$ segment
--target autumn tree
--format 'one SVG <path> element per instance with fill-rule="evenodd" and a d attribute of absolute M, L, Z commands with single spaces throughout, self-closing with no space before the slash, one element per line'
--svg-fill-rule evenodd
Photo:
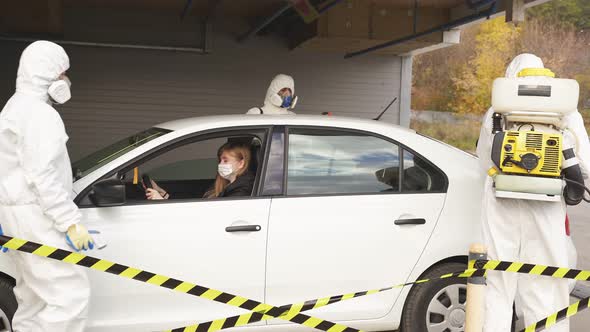
<path fill-rule="evenodd" d="M 518 47 L 518 43 L 522 28 L 504 23 L 503 16 L 481 23 L 475 41 L 475 53 L 471 59 L 461 65 L 457 75 L 452 78 L 452 98 L 449 102 L 449 108 L 460 113 L 482 113 L 490 105 L 492 83 L 495 78 L 503 76 L 506 65 L 514 55 Z"/>

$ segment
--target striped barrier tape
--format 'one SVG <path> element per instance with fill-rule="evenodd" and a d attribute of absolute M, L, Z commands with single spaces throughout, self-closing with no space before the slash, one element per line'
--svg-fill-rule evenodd
<path fill-rule="evenodd" d="M 585 298 L 573 304 L 529 326 L 520 332 L 536 332 L 551 328 L 559 322 L 563 320 L 571 317 L 586 309 L 590 306 L 589 301 L 590 298 Z"/>
<path fill-rule="evenodd" d="M 304 302 L 286 305 L 279 307 L 276 313 L 288 320 L 298 323 L 300 323 L 290 318 L 301 312 L 319 308 L 351 299 L 357 298 L 411 285 L 425 283 L 436 280 L 445 279 L 455 277 L 465 278 L 484 274 L 484 270 L 469 269 L 461 272 L 446 274 L 437 278 L 423 279 L 408 283 L 400 284 L 384 288 L 340 295 L 305 301 Z M 252 323 L 276 318 L 276 315 L 268 315 L 269 309 L 258 312 L 259 317 L 250 317 L 251 313 L 220 319 L 179 328 L 167 331 L 165 332 L 209 332 L 218 331 L 227 328 L 246 325 Z M 244 324 L 239 324 L 236 322 L 248 322 Z"/>
<path fill-rule="evenodd" d="M 480 269 L 489 270 L 511 272 L 525 274 L 551 277 L 556 278 L 570 279 L 582 281 L 586 281 L 590 280 L 590 271 L 575 269 L 541 265 L 515 262 L 492 260 L 477 260 L 474 265 L 476 269 Z"/>
<path fill-rule="evenodd" d="M 135 268 L 53 247 L 0 234 L 0 246 L 11 249 L 76 265 L 146 283 L 252 311 L 247 314 L 226 318 L 176 329 L 170 331 L 176 332 L 181 331 L 205 331 L 209 332 L 271 319 L 279 318 L 309 327 L 330 332 L 362 332 L 362 331 L 321 319 L 301 314 L 301 312 L 322 307 L 347 300 L 412 285 L 425 283 L 436 280 L 457 277 L 464 277 L 481 276 L 488 270 L 502 271 L 585 281 L 590 280 L 590 271 L 533 264 L 492 260 L 479 260 L 474 263 L 475 269 L 470 269 L 460 272 L 447 274 L 436 278 L 424 279 L 379 289 L 341 295 L 312 300 L 300 303 L 277 307 L 246 298 Z M 526 328 L 523 332 L 539 331 L 550 327 L 562 320 L 577 314 L 588 307 L 588 297 Z"/>
<path fill-rule="evenodd" d="M 284 315 L 290 316 L 305 311 L 315 309 L 354 298 L 378 293 L 393 289 L 453 277 L 472 277 L 483 276 L 487 270 L 491 270 L 520 273 L 558 278 L 574 279 L 583 281 L 590 280 L 590 271 L 523 263 L 492 260 L 478 260 L 470 263 L 474 268 L 460 272 L 448 274 L 437 278 L 424 279 L 380 289 L 335 296 L 312 300 L 300 303 L 281 306 Z M 220 319 L 185 327 L 175 329 L 166 332 L 186 332 L 201 331 L 212 332 L 227 328 L 223 324 L 229 320 L 232 322 L 239 320 L 243 320 L 251 314 L 249 314 Z M 258 312 L 263 315 L 252 319 L 250 323 L 272 319 L 276 317 L 264 316 L 265 312 Z M 241 326 L 247 324 L 237 325 L 232 325 L 227 327 Z M 530 332 L 530 329 L 522 332 Z M 549 327 L 556 323 L 553 322 Z"/>
<path fill-rule="evenodd" d="M 53 247 L 3 235 L 0 235 L 0 246 L 11 249 L 31 254 L 112 274 L 180 292 L 248 310 L 253 312 L 241 316 L 241 321 L 225 320 L 224 324 L 241 324 L 248 323 L 264 318 L 264 315 L 273 316 L 268 318 L 279 318 L 284 319 L 291 318 L 290 321 L 309 327 L 329 332 L 362 332 L 362 331 L 324 320 L 299 313 L 293 315 L 283 316 L 280 308 L 242 297 L 217 290 L 131 267 Z M 266 312 L 263 315 L 257 312 Z"/>
<path fill-rule="evenodd" d="M 503 261 L 485 260 L 477 260 L 473 266 L 480 269 L 500 271 L 551 277 L 565 279 L 571 279 L 581 281 L 586 281 L 590 280 L 590 271 L 569 268 L 565 268 L 535 264 L 524 263 Z M 536 332 L 551 328 L 562 320 L 566 319 L 578 314 L 589 307 L 589 298 L 585 298 L 525 328 L 520 332 Z"/>

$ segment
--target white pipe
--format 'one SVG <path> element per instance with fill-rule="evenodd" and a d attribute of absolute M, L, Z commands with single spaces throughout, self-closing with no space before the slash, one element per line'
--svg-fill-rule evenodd
<path fill-rule="evenodd" d="M 53 40 L 53 42 L 63 45 L 85 46 L 92 47 L 118 48 L 151 50 L 170 51 L 190 52 L 204 54 L 206 53 L 203 48 L 181 47 L 161 46 L 141 45 L 106 43 L 83 42 L 79 41 L 59 40 Z M 31 38 L 0 37 L 0 41 L 27 42 L 33 42 L 38 40 L 38 39 Z"/>

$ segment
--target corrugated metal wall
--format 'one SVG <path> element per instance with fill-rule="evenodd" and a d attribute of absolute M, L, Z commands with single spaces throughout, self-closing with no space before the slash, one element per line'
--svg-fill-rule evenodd
<path fill-rule="evenodd" d="M 70 136 L 69 149 L 73 160 L 123 137 L 158 123 L 174 119 L 204 115 L 245 113 L 250 107 L 261 106 L 270 80 L 279 72 L 294 75 L 296 82 L 296 94 L 300 97 L 296 112 L 304 114 L 319 114 L 328 110 L 337 115 L 371 118 L 377 115 L 392 99 L 400 94 L 401 58 L 390 56 L 364 56 L 359 58 L 344 60 L 341 54 L 318 53 L 301 50 L 289 51 L 283 41 L 272 37 L 256 37 L 242 44 L 235 43 L 235 31 L 245 31 L 245 26 L 240 30 L 233 29 L 234 33 L 218 32 L 215 36 L 213 53 L 205 55 L 181 52 L 65 46 L 72 60 L 69 75 L 73 82 L 73 100 L 59 108 Z M 25 43 L 0 42 L 0 102 L 2 106 L 13 92 L 18 60 Z M 384 121 L 399 123 L 399 99 L 384 116 Z"/>

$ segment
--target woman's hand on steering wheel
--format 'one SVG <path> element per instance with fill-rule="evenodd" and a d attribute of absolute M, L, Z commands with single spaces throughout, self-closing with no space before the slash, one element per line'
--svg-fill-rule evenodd
<path fill-rule="evenodd" d="M 167 193 L 166 192 L 163 188 L 159 187 L 159 185 L 152 179 L 150 179 L 153 190 L 154 189 L 162 196 L 163 196 Z"/>
<path fill-rule="evenodd" d="M 147 189 L 146 190 L 146 198 L 149 200 L 162 200 L 164 199 L 160 193 L 157 190 L 149 188 Z"/>

